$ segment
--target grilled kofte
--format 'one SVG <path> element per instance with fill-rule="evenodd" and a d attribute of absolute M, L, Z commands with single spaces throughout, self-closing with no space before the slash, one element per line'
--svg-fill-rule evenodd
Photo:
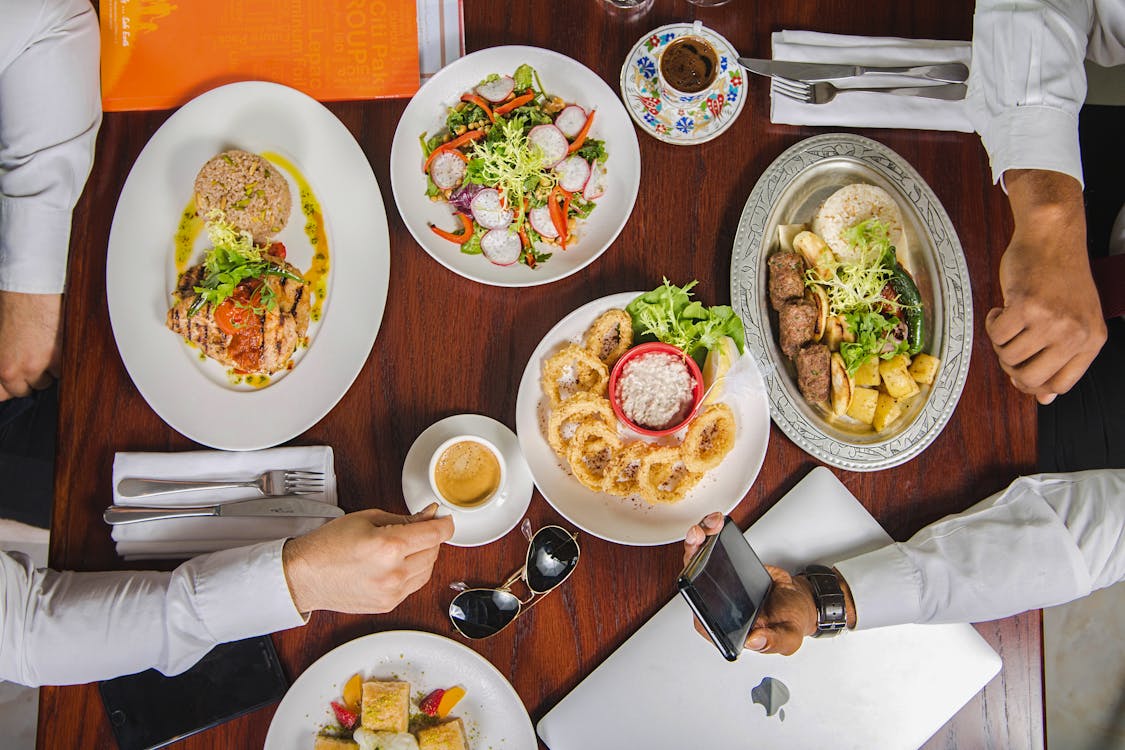
<path fill-rule="evenodd" d="M 287 222 L 291 201 L 286 180 L 261 157 L 246 152 L 228 151 L 207 162 L 197 179 L 195 198 L 212 244 L 202 263 L 189 268 L 180 276 L 166 320 L 166 326 L 200 348 L 205 355 L 242 374 L 271 374 L 286 369 L 292 356 L 307 334 L 310 315 L 310 289 L 300 270 L 285 261 L 285 246 L 269 240 Z M 227 196 L 247 195 L 247 206 L 226 200 Z M 254 212 L 244 210 L 252 204 Z"/>

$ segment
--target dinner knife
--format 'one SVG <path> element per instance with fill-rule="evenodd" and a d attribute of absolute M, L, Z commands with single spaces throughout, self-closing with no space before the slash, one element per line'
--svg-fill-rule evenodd
<path fill-rule="evenodd" d="M 239 501 L 209 506 L 153 507 L 112 505 L 104 511 L 103 518 L 108 525 L 118 525 L 160 519 L 194 517 L 307 517 L 335 518 L 345 514 L 339 506 L 295 496 L 280 496 Z"/>
<path fill-rule="evenodd" d="M 966 81 L 969 73 L 968 67 L 961 63 L 948 63 L 916 66 L 912 67 L 887 67 L 780 61 L 745 58 L 738 58 L 738 62 L 747 70 L 762 75 L 771 77 L 775 76 L 807 82 L 811 81 L 828 80 L 863 76 L 869 74 L 889 74 L 949 83 L 960 83 Z"/>

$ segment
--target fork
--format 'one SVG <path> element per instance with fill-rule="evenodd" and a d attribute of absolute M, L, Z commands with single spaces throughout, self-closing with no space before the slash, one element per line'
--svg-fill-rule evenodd
<path fill-rule="evenodd" d="M 852 92 L 873 92 L 947 100 L 963 100 L 968 87 L 961 83 L 931 86 L 842 88 L 827 82 L 808 83 L 774 76 L 775 91 L 780 95 L 799 102 L 817 105 L 832 101 L 839 93 Z"/>
<path fill-rule="evenodd" d="M 263 473 L 255 479 L 240 481 L 196 481 L 126 478 L 120 481 L 117 488 L 120 497 L 133 498 L 160 494 L 184 492 L 203 489 L 216 489 L 250 487 L 257 489 L 263 496 L 275 496 L 291 494 L 306 494 L 320 492 L 324 487 L 323 472 L 296 470 L 270 470 Z"/>

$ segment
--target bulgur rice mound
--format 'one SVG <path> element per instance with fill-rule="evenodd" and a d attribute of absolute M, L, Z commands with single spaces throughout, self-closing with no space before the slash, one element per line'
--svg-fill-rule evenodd
<path fill-rule="evenodd" d="M 291 196 L 287 181 L 274 166 L 258 155 L 240 150 L 228 150 L 210 159 L 202 168 L 195 179 L 194 192 L 198 216 L 207 218 L 213 210 L 222 211 L 226 221 L 238 229 L 250 232 L 256 245 L 265 245 L 286 226 L 291 209 Z"/>

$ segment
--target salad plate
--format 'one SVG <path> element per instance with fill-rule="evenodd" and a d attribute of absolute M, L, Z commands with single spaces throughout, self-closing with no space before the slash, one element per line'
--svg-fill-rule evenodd
<path fill-rule="evenodd" d="M 731 268 L 731 304 L 746 324 L 746 346 L 770 373 L 766 381 L 772 417 L 780 429 L 801 448 L 827 464 L 851 471 L 874 471 L 896 466 L 914 458 L 935 440 L 951 417 L 966 381 L 972 345 L 973 318 L 968 270 L 959 240 L 946 211 L 920 175 L 896 153 L 873 140 L 850 134 L 827 134 L 803 140 L 780 155 L 762 175 L 747 200 L 735 236 Z M 927 351 L 940 361 L 939 371 L 924 398 L 913 399 L 898 421 L 881 433 L 843 419 L 832 419 L 802 398 L 793 366 L 781 351 L 775 329 L 777 316 L 771 312 L 768 288 L 768 258 L 779 248 L 778 225 L 808 223 L 825 199 L 841 187 L 858 183 L 879 186 L 894 198 L 902 217 L 902 237 L 896 250 L 903 265 L 910 270 L 921 297 Z"/>
<path fill-rule="evenodd" d="M 516 408 L 516 433 L 538 489 L 552 506 L 577 527 L 608 541 L 635 546 L 659 545 L 680 541 L 689 527 L 711 511 L 729 512 L 744 498 L 757 476 L 765 456 L 769 435 L 769 410 L 764 383 L 753 358 L 748 352 L 739 359 L 743 374 L 739 388 L 730 388 L 721 400 L 732 408 L 736 427 L 734 447 L 724 461 L 705 475 L 683 500 L 672 504 L 651 504 L 592 491 L 579 483 L 553 451 L 546 436 L 549 404 L 539 385 L 545 361 L 565 344 L 580 342 L 590 325 L 605 311 L 626 306 L 644 292 L 626 292 L 604 297 L 580 307 L 554 326 L 531 355 L 519 385 Z"/>
<path fill-rule="evenodd" d="M 215 88 L 181 107 L 154 134 L 132 167 L 117 204 L 108 242 L 106 285 L 110 320 L 118 349 L 130 377 L 148 404 L 167 424 L 196 442 L 225 450 L 253 450 L 277 445 L 305 431 L 322 418 L 348 390 L 370 353 L 383 313 L 389 280 L 389 234 L 379 186 L 363 152 L 344 125 L 320 103 L 289 87 L 263 82 L 242 82 Z M 164 324 L 177 282 L 177 228 L 192 197 L 195 175 L 212 156 L 234 148 L 279 158 L 306 182 L 322 208 L 329 258 L 320 321 L 310 326 L 307 349 L 299 349 L 290 372 L 250 386 L 216 362 L 207 360 Z M 315 253 L 305 234 L 305 222 L 293 177 L 287 176 L 293 198 L 289 223 L 277 238 L 288 246 L 290 262 L 302 270 L 310 268 Z M 208 244 L 204 236 L 187 249 L 196 258 Z"/>
<path fill-rule="evenodd" d="M 437 261 L 459 275 L 485 284 L 510 287 L 531 286 L 553 282 L 579 271 L 606 251 L 621 231 L 632 211 L 640 185 L 640 157 L 636 134 L 619 99 L 597 74 L 576 61 L 553 51 L 533 47 L 507 46 L 487 49 L 466 56 L 445 67 L 421 88 L 406 108 L 398 124 L 392 144 L 390 169 L 393 197 L 407 227 L 419 245 Z M 512 77 L 524 65 L 532 67 L 537 76 L 535 88 L 581 110 L 595 115 L 583 137 L 604 142 L 604 175 L 590 215 L 573 222 L 573 234 L 566 249 L 529 240 L 538 252 L 552 255 L 532 268 L 520 260 L 504 266 L 491 262 L 470 241 L 462 245 L 434 233 L 432 226 L 452 234 L 462 229 L 451 204 L 435 193 L 427 172 L 429 148 L 422 145 L 447 129 L 451 111 L 462 103 L 462 96 L 477 97 L 483 83 L 491 77 Z M 468 142 L 459 150 L 468 162 L 473 150 Z M 488 100 L 496 110 L 506 109 L 501 101 Z M 510 120 L 519 113 L 506 111 L 504 117 Z M 453 140 L 467 132 L 449 134 Z M 547 182 L 554 180 L 554 173 L 547 175 Z M 510 90 L 512 98 L 521 92 Z M 587 192 L 580 187 L 575 195 Z M 577 134 L 567 139 L 576 142 Z M 496 262 L 507 263 L 504 256 Z"/>
<path fill-rule="evenodd" d="M 705 28 L 696 29 L 691 23 L 675 23 L 656 29 L 637 42 L 627 56 L 621 70 L 620 85 L 621 94 L 630 115 L 645 132 L 662 141 L 676 145 L 693 145 L 707 142 L 719 136 L 737 119 L 745 103 L 747 87 L 742 68 L 737 62 L 737 52 L 729 42 L 715 31 Z M 687 107 L 680 107 L 669 103 L 661 97 L 657 67 L 661 50 L 678 37 L 699 34 L 712 44 L 719 56 L 719 71 L 716 81 L 705 98 Z"/>
<path fill-rule="evenodd" d="M 357 672 L 370 679 L 397 679 L 409 682 L 413 693 L 459 685 L 467 691 L 453 712 L 463 720 L 472 748 L 534 748 L 536 742 L 533 727 L 522 701 L 506 678 L 486 659 L 466 646 L 444 637 L 420 631 L 385 631 L 364 636 L 340 645 L 317 660 L 294 681 L 274 713 L 264 744 L 265 750 L 307 750 L 312 747 L 318 730 L 334 722 L 329 702 L 338 699 L 345 682 Z"/>

